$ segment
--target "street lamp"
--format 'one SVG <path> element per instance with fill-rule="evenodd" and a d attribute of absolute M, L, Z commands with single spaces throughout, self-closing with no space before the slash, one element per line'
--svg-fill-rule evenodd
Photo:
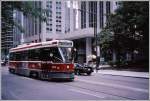
<path fill-rule="evenodd" d="M 98 72 L 99 59 L 97 54 L 98 50 L 97 45 L 97 12 L 90 12 L 80 9 L 76 9 L 81 12 L 85 12 L 89 14 L 92 14 L 94 18 L 93 25 L 94 23 L 94 35 L 96 46 L 96 72 Z"/>

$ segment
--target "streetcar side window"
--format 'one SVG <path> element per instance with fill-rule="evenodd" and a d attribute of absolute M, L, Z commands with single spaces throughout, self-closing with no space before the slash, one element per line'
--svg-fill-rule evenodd
<path fill-rule="evenodd" d="M 21 54 L 21 60 L 24 61 L 28 61 L 28 51 L 26 50 L 24 51 L 22 51 Z"/>
<path fill-rule="evenodd" d="M 14 61 L 27 61 L 28 60 L 28 56 L 27 51 L 23 51 L 19 52 L 14 52 L 10 53 L 10 57 L 9 60 Z"/>
<path fill-rule="evenodd" d="M 22 56 L 21 52 L 16 52 L 15 55 L 15 59 L 16 61 L 20 61 L 21 59 L 21 54 Z"/>
<path fill-rule="evenodd" d="M 13 61 L 14 59 L 14 53 L 10 53 L 10 57 L 9 60 Z"/>
<path fill-rule="evenodd" d="M 29 61 L 39 61 L 40 59 L 40 49 L 31 49 L 33 50 L 29 50 L 28 53 L 28 57 Z"/>

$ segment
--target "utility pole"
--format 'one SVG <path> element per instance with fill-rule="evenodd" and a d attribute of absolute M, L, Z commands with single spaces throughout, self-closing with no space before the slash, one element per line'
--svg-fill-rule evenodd
<path fill-rule="evenodd" d="M 96 46 L 95 44 L 96 48 L 96 72 L 98 72 L 99 61 L 98 63 L 99 60 L 97 52 L 98 52 L 97 41 L 97 15 L 94 11 L 93 16 L 94 14 L 94 34 L 95 42 Z"/>

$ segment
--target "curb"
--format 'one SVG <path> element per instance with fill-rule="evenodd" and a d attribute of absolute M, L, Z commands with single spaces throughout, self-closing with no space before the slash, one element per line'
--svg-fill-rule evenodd
<path fill-rule="evenodd" d="M 115 74 L 111 73 L 113 74 L 109 73 L 104 73 L 100 72 L 96 73 L 96 71 L 92 72 L 98 74 L 110 75 L 117 76 L 132 77 L 137 78 L 142 78 L 149 79 L 149 74 L 148 72 L 148 76 L 140 76 L 128 75 Z"/>

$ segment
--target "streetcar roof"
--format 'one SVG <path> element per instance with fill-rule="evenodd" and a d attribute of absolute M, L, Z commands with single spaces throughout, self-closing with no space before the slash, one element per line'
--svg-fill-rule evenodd
<path fill-rule="evenodd" d="M 53 40 L 51 41 L 42 42 L 36 43 L 28 43 L 20 45 L 16 46 L 18 47 L 12 48 L 11 47 L 10 52 L 15 52 L 20 51 L 33 49 L 47 47 L 73 47 L 73 42 L 69 40 Z"/>

